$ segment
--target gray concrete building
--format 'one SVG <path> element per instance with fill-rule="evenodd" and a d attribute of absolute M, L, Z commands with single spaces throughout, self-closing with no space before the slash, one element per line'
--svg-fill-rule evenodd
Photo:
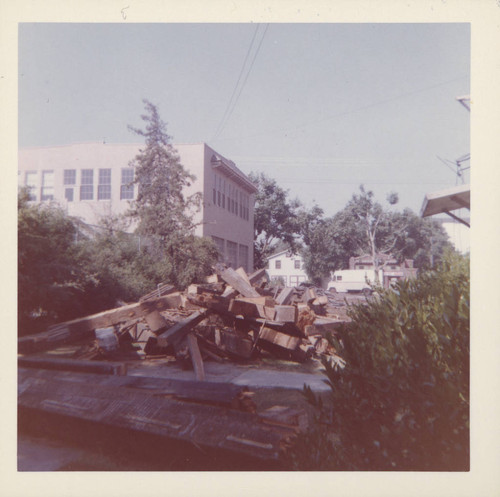
<path fill-rule="evenodd" d="M 19 185 L 29 186 L 32 202 L 57 202 L 69 215 L 78 217 L 88 224 L 96 225 L 103 216 L 125 213 L 137 193 L 137 186 L 130 183 L 134 177 L 134 170 L 130 163 L 144 144 L 81 143 L 61 146 L 24 148 L 19 150 L 19 162 L 18 167 Z M 199 191 L 204 195 L 201 210 L 193 214 L 197 225 L 195 235 L 211 238 L 216 244 L 223 260 L 233 267 L 243 266 L 247 271 L 253 271 L 254 207 L 256 188 L 244 173 L 237 168 L 235 164 L 218 153 L 204 143 L 190 144 L 173 144 L 185 169 L 196 176 L 196 180 L 184 193 L 188 195 Z"/>

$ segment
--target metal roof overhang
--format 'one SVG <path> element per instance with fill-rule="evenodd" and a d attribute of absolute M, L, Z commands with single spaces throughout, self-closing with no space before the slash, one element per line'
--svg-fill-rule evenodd
<path fill-rule="evenodd" d="M 421 211 L 421 217 L 427 217 L 437 214 L 444 213 L 456 220 L 469 227 L 471 225 L 451 212 L 452 211 L 463 208 L 470 210 L 470 185 L 460 185 L 460 186 L 437 192 L 427 194 L 424 200 Z"/>

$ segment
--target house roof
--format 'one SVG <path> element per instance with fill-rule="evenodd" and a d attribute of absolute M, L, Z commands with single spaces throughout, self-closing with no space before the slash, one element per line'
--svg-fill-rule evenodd
<path fill-rule="evenodd" d="M 459 186 L 432 193 L 428 193 L 425 197 L 421 210 L 421 217 L 427 217 L 437 214 L 444 213 L 466 225 L 471 226 L 465 221 L 450 212 L 462 208 L 466 208 L 470 210 L 470 185 L 461 185 Z"/>
<path fill-rule="evenodd" d="M 289 249 L 286 249 L 275 253 L 268 257 L 267 258 L 266 260 L 269 260 L 278 256 L 282 256 L 284 254 L 290 253 L 290 257 L 300 258 L 301 257 L 300 255 L 291 253 Z"/>

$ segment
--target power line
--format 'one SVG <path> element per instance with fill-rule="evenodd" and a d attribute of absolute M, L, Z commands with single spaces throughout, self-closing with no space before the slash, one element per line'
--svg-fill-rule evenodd
<path fill-rule="evenodd" d="M 212 141 L 216 139 L 223 130 L 231 116 L 235 108 L 239 98 L 245 86 L 263 42 L 265 36 L 269 27 L 268 23 L 260 39 L 259 45 L 254 53 L 252 60 L 244 78 L 243 82 L 240 87 L 240 82 L 246 66 L 247 64 L 248 58 L 252 50 L 260 24 L 258 24 L 255 31 L 247 53 L 237 81 L 223 116 L 212 139 Z"/>
<path fill-rule="evenodd" d="M 311 126 L 340 117 L 352 114 L 383 104 L 387 103 L 419 93 L 443 86 L 447 84 L 467 78 L 469 76 L 462 76 L 447 81 L 415 90 L 392 97 L 374 102 L 370 104 L 347 111 L 331 115 L 321 119 L 309 122 L 290 128 L 285 128 L 273 129 L 246 136 L 223 138 L 220 140 L 235 140 L 247 138 L 252 138 L 273 133 L 287 133 Z"/>

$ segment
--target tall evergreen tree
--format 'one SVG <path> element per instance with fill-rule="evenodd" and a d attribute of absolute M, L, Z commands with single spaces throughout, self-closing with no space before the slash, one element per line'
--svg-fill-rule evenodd
<path fill-rule="evenodd" d="M 178 153 L 171 144 L 171 138 L 166 131 L 166 123 L 161 120 L 157 106 L 144 99 L 146 114 L 141 115 L 141 119 L 146 123 L 145 130 L 129 126 L 130 130 L 145 138 L 145 146 L 133 160 L 130 165 L 135 168 L 135 176 L 134 183 L 138 185 L 138 194 L 129 214 L 138 221 L 137 232 L 142 235 L 157 237 L 164 240 L 169 237 L 176 237 L 192 232 L 194 227 L 193 220 L 193 213 L 200 208 L 201 198 L 201 193 L 196 193 L 186 198 L 184 189 L 190 186 L 196 178 L 186 170 L 181 163 Z"/>
<path fill-rule="evenodd" d="M 217 249 L 211 240 L 194 237 L 194 215 L 201 207 L 202 193 L 198 192 L 189 196 L 185 196 L 185 189 L 191 186 L 196 178 L 185 169 L 181 163 L 179 155 L 171 143 L 171 138 L 166 131 L 166 123 L 161 120 L 157 106 L 144 99 L 146 113 L 140 116 L 145 123 L 145 130 L 129 126 L 130 130 L 145 138 L 145 146 L 130 164 L 135 170 L 134 182 L 138 187 L 138 194 L 136 200 L 132 202 L 129 214 L 137 223 L 136 232 L 145 237 L 148 254 L 160 281 L 171 283 L 182 289 L 191 283 L 200 281 L 210 272 L 212 264 L 217 261 Z"/>

